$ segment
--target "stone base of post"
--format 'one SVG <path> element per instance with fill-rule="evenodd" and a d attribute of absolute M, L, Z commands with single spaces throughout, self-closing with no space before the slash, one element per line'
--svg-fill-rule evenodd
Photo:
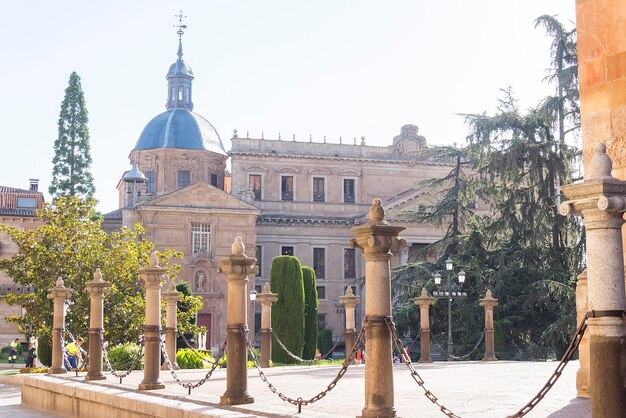
<path fill-rule="evenodd" d="M 485 330 L 485 355 L 482 361 L 496 361 L 498 360 L 495 355 L 494 338 L 494 329 L 490 330 Z"/>
<path fill-rule="evenodd" d="M 353 329 L 348 329 L 347 331 L 346 329 L 345 344 L 345 354 L 346 358 L 350 355 L 352 351 L 354 346 L 355 336 L 355 330 Z M 356 357 L 352 360 L 351 364 L 356 364 Z"/>
<path fill-rule="evenodd" d="M 592 417 L 622 418 L 626 412 L 626 389 L 623 384 L 623 379 L 621 372 L 620 364 L 624 364 L 622 358 L 626 353 L 623 353 L 625 323 L 623 318 L 613 317 L 604 317 L 600 318 L 591 318 L 587 320 L 590 332 L 590 375 L 592 410 Z"/>
<path fill-rule="evenodd" d="M 227 370 L 227 389 L 224 394 L 220 398 L 220 404 L 225 405 L 235 405 L 253 403 L 255 399 L 249 395 L 247 389 L 247 349 L 244 337 L 241 332 L 242 325 L 229 325 L 227 331 L 227 357 L 228 361 Z"/>
<path fill-rule="evenodd" d="M 432 363 L 433 361 L 430 355 L 430 330 L 421 330 L 420 342 L 421 346 L 421 352 L 420 359 L 417 363 Z"/>
<path fill-rule="evenodd" d="M 365 386 L 365 405 L 359 418 L 391 418 L 396 417 L 396 411 L 394 407 L 394 394 L 392 353 L 391 334 L 384 319 L 380 318 L 373 320 L 366 319 L 365 325 L 366 339 Z"/>
<path fill-rule="evenodd" d="M 85 377 L 85 381 L 105 380 L 106 378 L 102 372 L 102 361 L 101 332 L 100 328 L 93 329 L 89 328 L 89 371 Z"/>
<path fill-rule="evenodd" d="M 589 371 L 581 368 L 577 371 L 576 378 L 577 397 L 587 398 L 591 397 L 589 377 Z"/>
<path fill-rule="evenodd" d="M 271 358 L 272 345 L 271 336 L 272 331 L 271 328 L 267 329 L 268 328 L 260 328 L 261 340 L 261 356 L 260 363 L 261 367 L 265 368 L 269 367 L 269 363 Z"/>
<path fill-rule="evenodd" d="M 155 330 L 155 326 L 144 326 L 144 378 L 137 388 L 140 390 L 152 390 L 165 388 L 165 386 L 160 379 L 160 364 L 161 354 L 160 337 Z"/>
<path fill-rule="evenodd" d="M 166 349 L 169 359 L 172 364 L 174 370 L 179 370 L 180 368 L 176 360 L 176 328 L 166 327 Z M 161 367 L 161 370 L 168 370 L 169 368 L 165 359 Z"/>

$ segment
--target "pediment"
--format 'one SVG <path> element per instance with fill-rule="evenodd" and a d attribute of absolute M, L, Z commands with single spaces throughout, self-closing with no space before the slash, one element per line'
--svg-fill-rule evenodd
<path fill-rule="evenodd" d="M 267 168 L 262 166 L 257 165 L 253 165 L 251 166 L 245 167 L 244 170 L 246 172 L 267 172 L 268 170 Z"/>
<path fill-rule="evenodd" d="M 300 169 L 292 167 L 283 167 L 285 168 L 278 169 L 277 172 L 280 173 L 293 173 L 295 174 L 300 172 Z"/>
<path fill-rule="evenodd" d="M 242 200 L 222 190 L 203 182 L 199 182 L 187 187 L 149 201 L 140 205 L 140 208 L 159 207 L 174 207 L 203 208 L 244 209 L 258 211 L 258 209 Z"/>
<path fill-rule="evenodd" d="M 343 170 L 338 173 L 342 176 L 360 177 L 361 176 L 361 172 L 360 171 L 350 170 Z"/>
<path fill-rule="evenodd" d="M 328 175 L 332 174 L 331 173 L 331 171 L 327 169 L 323 168 L 315 168 L 310 170 L 309 169 L 309 174 Z"/>
<path fill-rule="evenodd" d="M 383 203 L 384 210 L 395 211 L 412 210 L 416 210 L 420 203 L 423 203 L 423 196 L 425 192 L 423 189 L 416 189 L 412 188 L 404 191 L 388 199 L 386 199 Z"/>

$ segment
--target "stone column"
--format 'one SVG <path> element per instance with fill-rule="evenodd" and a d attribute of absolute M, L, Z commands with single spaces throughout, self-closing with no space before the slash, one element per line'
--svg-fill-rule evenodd
<path fill-rule="evenodd" d="M 264 285 L 263 293 L 257 294 L 257 299 L 261 304 L 262 309 L 261 312 L 261 327 L 260 331 L 261 337 L 261 357 L 260 361 L 261 367 L 265 368 L 269 367 L 269 363 L 271 358 L 272 346 L 272 339 L 271 332 L 272 334 L 271 321 L 271 310 L 272 304 L 278 300 L 278 297 L 276 293 L 271 293 L 269 282 Z"/>
<path fill-rule="evenodd" d="M 71 297 L 72 292 L 73 291 L 64 287 L 63 281 L 60 277 L 56 282 L 56 286 L 49 290 L 47 297 L 52 300 L 54 304 L 53 319 L 52 353 L 52 363 L 48 374 L 63 374 L 67 372 L 64 366 L 63 357 L 62 337 L 64 332 L 65 322 L 65 301 Z"/>
<path fill-rule="evenodd" d="M 484 307 L 485 311 L 485 330 L 484 328 L 485 336 L 485 354 L 482 361 L 496 361 L 498 360 L 495 355 L 494 336 L 493 315 L 494 307 L 498 306 L 498 300 L 492 297 L 492 292 L 488 289 L 486 292 L 485 298 L 479 300 L 479 305 Z"/>
<path fill-rule="evenodd" d="M 626 321 L 623 316 L 626 303 L 624 280 L 624 264 L 621 228 L 624 222 L 623 214 L 626 209 L 626 183 L 611 176 L 612 162 L 606 154 L 606 146 L 597 142 L 594 146 L 594 154 L 588 167 L 589 177 L 583 182 L 562 187 L 562 191 L 569 200 L 561 204 L 560 209 L 561 214 L 582 216 L 586 231 L 587 247 L 588 308 L 596 313 L 595 317 L 589 318 L 587 322 L 590 333 L 590 387 L 592 406 L 592 416 L 611 418 L 626 416 L 626 389 L 624 388 L 620 365 L 626 363 L 626 354 L 622 348 L 626 335 Z"/>
<path fill-rule="evenodd" d="M 359 302 L 360 298 L 354 295 L 351 286 L 348 286 L 345 291 L 345 295 L 339 297 L 339 303 L 345 306 L 346 329 L 345 350 L 346 359 L 349 356 L 353 349 L 355 340 L 355 307 Z M 356 359 L 353 359 L 352 364 L 356 363 Z"/>
<path fill-rule="evenodd" d="M 363 225 L 351 229 L 356 237 L 350 241 L 351 246 L 363 249 L 365 260 L 365 327 L 366 339 L 365 388 L 365 403 L 361 417 L 368 418 L 372 417 L 382 418 L 395 417 L 392 352 L 392 344 L 390 331 L 386 323 L 386 318 L 391 317 L 390 264 L 391 253 L 389 249 L 400 249 L 406 246 L 406 241 L 397 239 L 397 234 L 406 228 L 388 225 L 384 218 L 384 213 L 380 199 L 374 199 L 373 204 L 369 211 L 369 222 Z"/>
<path fill-rule="evenodd" d="M 590 398 L 589 375 L 589 364 L 590 360 L 589 353 L 589 331 L 587 328 L 579 344 L 578 350 L 579 352 L 579 369 L 576 375 L 576 388 L 578 397 Z M 585 269 L 578 277 L 576 289 L 576 300 L 577 326 L 581 323 L 588 311 L 587 296 L 587 270 Z"/>
<path fill-rule="evenodd" d="M 159 332 L 161 321 L 161 289 L 166 272 L 166 269 L 159 267 L 157 253 L 153 252 L 150 256 L 149 266 L 144 268 L 139 269 L 139 280 L 144 284 L 146 291 L 146 303 L 144 327 L 144 377 L 142 381 L 139 385 L 139 390 L 148 390 L 161 389 L 165 387 L 160 378 L 161 353 L 160 336 Z"/>
<path fill-rule="evenodd" d="M 420 330 L 421 334 L 420 338 L 421 348 L 421 354 L 419 363 L 432 363 L 433 361 L 430 356 L 430 340 L 429 309 L 431 305 L 435 303 L 435 299 L 429 296 L 425 288 L 422 288 L 421 295 L 413 300 L 414 304 L 418 305 L 420 309 Z"/>
<path fill-rule="evenodd" d="M 87 381 L 96 380 L 102 380 L 106 379 L 102 372 L 102 348 L 101 334 L 103 327 L 103 297 L 110 292 L 111 288 L 110 284 L 102 280 L 102 275 L 99 268 L 95 271 L 93 280 L 85 284 L 85 289 L 90 295 L 90 317 L 89 340 L 89 370 L 85 378 Z"/>
<path fill-rule="evenodd" d="M 177 337 L 177 303 L 181 298 L 180 292 L 176 291 L 176 288 L 172 280 L 168 280 L 164 290 L 162 296 L 166 303 L 166 340 L 165 338 L 166 351 L 174 369 L 178 371 L 179 367 L 176 361 L 176 353 L 177 349 L 176 345 Z M 168 366 L 165 360 L 161 367 L 162 370 L 167 370 Z"/>
<path fill-rule="evenodd" d="M 231 248 L 232 252 L 231 256 L 219 259 L 220 266 L 218 272 L 226 274 L 228 283 L 227 306 L 227 356 L 228 360 L 227 375 L 227 389 L 220 399 L 220 403 L 226 405 L 233 405 L 253 403 L 254 399 L 247 392 L 247 347 L 244 337 L 241 332 L 242 327 L 247 330 L 247 291 L 248 275 L 258 273 L 258 268 L 255 264 L 256 259 L 245 255 L 245 248 L 241 237 L 236 237 Z"/>

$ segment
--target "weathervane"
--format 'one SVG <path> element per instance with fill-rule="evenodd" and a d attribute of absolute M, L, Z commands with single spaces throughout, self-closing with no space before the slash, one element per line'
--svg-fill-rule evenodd
<path fill-rule="evenodd" d="M 178 14 L 173 15 L 178 18 L 179 22 L 178 25 L 173 25 L 173 26 L 178 28 L 177 34 L 179 35 L 179 39 L 182 39 L 182 36 L 184 33 L 183 29 L 187 29 L 187 25 L 182 24 L 182 20 L 188 16 L 182 14 L 182 9 Z"/>

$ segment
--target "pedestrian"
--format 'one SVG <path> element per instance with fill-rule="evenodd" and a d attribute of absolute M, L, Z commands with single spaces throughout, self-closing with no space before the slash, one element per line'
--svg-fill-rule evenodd
<path fill-rule="evenodd" d="M 13 368 L 15 363 L 16 363 L 18 351 L 17 351 L 19 344 L 20 346 L 20 342 L 19 338 L 16 338 L 15 340 L 11 342 L 9 347 L 8 354 L 8 363 L 12 364 L 11 368 Z"/>
<path fill-rule="evenodd" d="M 316 350 L 315 356 L 315 360 L 321 360 L 322 358 L 321 352 L 320 351 L 318 347 Z"/>
<path fill-rule="evenodd" d="M 66 345 L 65 350 L 67 354 L 67 358 L 65 364 L 65 368 L 69 371 L 78 369 L 78 365 L 83 362 L 82 361 L 81 345 L 83 344 L 84 340 L 80 337 L 78 337 L 75 342 Z"/>
<path fill-rule="evenodd" d="M 36 350 L 36 346 L 35 342 L 31 341 L 29 344 L 28 349 L 28 354 L 26 359 L 26 363 L 25 367 L 28 368 L 34 368 L 35 366 L 34 367 L 35 358 L 37 357 Z"/>

